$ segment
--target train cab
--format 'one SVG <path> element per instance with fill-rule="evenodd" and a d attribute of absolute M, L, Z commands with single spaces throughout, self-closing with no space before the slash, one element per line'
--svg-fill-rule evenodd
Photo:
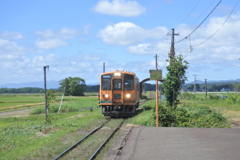
<path fill-rule="evenodd" d="M 100 106 L 102 110 L 102 114 L 105 116 L 116 117 L 130 117 L 134 115 L 139 104 L 140 95 L 139 84 L 139 80 L 135 74 L 130 72 L 118 71 L 113 71 L 115 72 L 110 72 L 104 73 L 100 75 L 100 80 L 99 101 L 99 106 Z"/>

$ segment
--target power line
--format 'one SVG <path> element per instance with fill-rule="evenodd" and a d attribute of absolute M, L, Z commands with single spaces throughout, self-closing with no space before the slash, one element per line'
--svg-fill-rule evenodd
<path fill-rule="evenodd" d="M 198 5 L 200 1 L 201 0 L 199 0 L 192 10 L 191 11 L 180 24 L 182 23 L 188 18 Z"/>
<path fill-rule="evenodd" d="M 159 67 L 161 66 L 159 64 L 158 66 L 162 71 L 164 67 L 165 68 L 168 62 L 167 61 L 163 67 Z"/>
<path fill-rule="evenodd" d="M 204 11 L 200 14 L 196 20 L 191 23 L 191 25 L 197 21 L 207 10 L 212 4 L 215 0 L 213 0 Z"/>
<path fill-rule="evenodd" d="M 238 0 L 233 8 L 228 16 L 224 22 L 215 33 L 214 32 L 211 36 L 201 43 L 195 46 L 195 47 L 198 46 L 202 45 L 204 43 L 214 36 L 215 34 L 219 32 L 219 31 L 227 21 L 230 17 L 237 5 L 239 1 L 240 0 Z"/>
<path fill-rule="evenodd" d="M 212 10 L 204 19 L 191 33 L 189 35 L 182 39 L 177 42 L 174 43 L 178 43 L 186 39 L 194 33 L 206 20 L 213 12 L 218 6 L 222 1 L 223 0 L 220 0 L 218 3 Z"/>
<path fill-rule="evenodd" d="M 194 24 L 207 10 L 213 3 L 215 0 L 211 0 L 213 1 L 207 6 L 209 7 L 205 7 L 207 8 L 198 16 L 199 17 L 195 19 L 190 25 Z M 183 30 L 178 33 L 180 33 L 186 30 L 186 28 L 184 29 Z"/>
<path fill-rule="evenodd" d="M 210 39 L 215 35 L 217 34 L 227 21 L 228 20 L 235 9 L 237 5 L 239 2 L 239 0 L 237 0 L 237 1 L 233 8 L 229 14 L 228 16 L 223 23 L 218 29 L 219 30 L 215 30 L 217 31 L 215 32 L 209 37 L 205 40 L 199 44 L 192 47 L 197 47 L 203 44 Z M 187 51 L 188 49 L 185 50 L 180 53 L 183 53 Z M 179 42 L 178 40 L 177 44 Z"/>

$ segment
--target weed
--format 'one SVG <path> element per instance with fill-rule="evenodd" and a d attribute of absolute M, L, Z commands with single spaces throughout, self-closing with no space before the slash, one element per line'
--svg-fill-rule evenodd
<path fill-rule="evenodd" d="M 188 92 L 184 92 L 180 94 L 179 97 L 181 99 L 191 100 L 196 99 L 196 95 Z"/>

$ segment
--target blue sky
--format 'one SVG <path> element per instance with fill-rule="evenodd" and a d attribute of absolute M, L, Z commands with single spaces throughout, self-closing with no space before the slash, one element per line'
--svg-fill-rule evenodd
<path fill-rule="evenodd" d="M 175 49 L 176 55 L 182 54 L 184 59 L 189 62 L 189 68 L 187 72 L 188 82 L 193 81 L 194 77 L 193 75 L 197 75 L 197 80 L 223 80 L 236 79 L 240 78 L 240 44 L 240 5 L 237 0 L 181 0 L 94 0 L 88 1 L 70 0 L 66 1 L 50 0 L 33 1 L 27 0 L 0 0 L 0 85 L 8 83 L 23 83 L 37 81 L 43 81 L 43 66 L 47 65 L 51 66 L 47 72 L 47 80 L 53 80 L 58 81 L 67 77 L 79 77 L 84 78 L 87 84 L 99 82 L 99 76 L 102 72 L 104 62 L 106 66 L 106 71 L 123 70 L 134 72 L 142 80 L 149 77 L 149 70 L 155 69 L 155 54 L 158 54 L 158 61 L 159 69 L 163 69 L 163 77 L 167 72 L 165 66 L 167 65 L 166 61 L 170 48 L 171 37 L 166 35 L 174 28 L 176 33 L 180 35 L 175 37 L 175 43 L 187 36 L 194 31 L 187 39 L 175 44 Z M 193 49 L 192 52 L 188 52 L 191 45 Z M 213 9 L 219 3 L 215 10 Z M 196 27 L 203 22 L 198 28 Z"/>

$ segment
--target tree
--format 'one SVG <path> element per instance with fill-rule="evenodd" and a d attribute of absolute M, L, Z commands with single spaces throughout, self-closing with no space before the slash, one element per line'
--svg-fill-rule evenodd
<path fill-rule="evenodd" d="M 232 84 L 234 88 L 234 91 L 237 92 L 239 88 L 238 89 L 238 85 L 237 81 L 234 81 Z"/>
<path fill-rule="evenodd" d="M 84 95 L 85 87 L 86 87 L 85 80 L 79 77 L 69 77 L 59 81 L 59 84 L 62 86 L 60 87 L 63 92 L 64 88 L 65 86 L 65 95 L 79 96 L 83 96 Z"/>
<path fill-rule="evenodd" d="M 240 84 L 239 84 L 235 86 L 237 92 L 239 92 L 240 86 Z"/>
<path fill-rule="evenodd" d="M 170 56 L 172 60 L 170 65 L 168 66 L 167 67 L 168 72 L 163 82 L 163 87 L 164 89 L 163 94 L 165 95 L 167 103 L 167 105 L 172 107 L 175 109 L 177 104 L 179 104 L 178 96 L 182 85 L 184 84 L 187 79 L 187 78 L 185 75 L 189 63 L 187 61 L 183 61 L 182 55 L 180 55 L 177 57 Z"/>

